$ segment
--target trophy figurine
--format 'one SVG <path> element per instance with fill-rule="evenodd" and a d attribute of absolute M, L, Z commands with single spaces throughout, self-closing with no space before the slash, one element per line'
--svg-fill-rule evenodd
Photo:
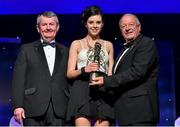
<path fill-rule="evenodd" d="M 97 42 L 95 44 L 94 53 L 94 57 L 93 62 L 98 63 L 99 66 L 100 60 L 100 56 L 99 56 L 101 49 L 101 44 Z M 93 85 L 90 83 L 92 82 L 94 77 L 98 77 L 100 74 L 100 72 L 96 71 L 95 72 L 91 72 L 90 74 L 90 78 L 89 81 L 90 81 L 89 85 Z"/>

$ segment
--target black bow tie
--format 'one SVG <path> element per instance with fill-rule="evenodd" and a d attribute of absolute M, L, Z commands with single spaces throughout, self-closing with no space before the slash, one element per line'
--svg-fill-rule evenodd
<path fill-rule="evenodd" d="M 42 45 L 43 43 L 43 46 L 48 46 L 48 45 L 54 48 L 56 47 L 56 42 L 48 43 L 50 42 L 43 41 Z"/>

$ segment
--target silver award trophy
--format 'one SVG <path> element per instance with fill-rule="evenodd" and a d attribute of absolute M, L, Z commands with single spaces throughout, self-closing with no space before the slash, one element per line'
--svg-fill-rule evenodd
<path fill-rule="evenodd" d="M 101 49 L 101 44 L 97 42 L 95 43 L 94 54 L 94 58 L 93 62 L 98 63 L 99 66 L 100 60 L 100 56 L 99 56 Z M 99 72 L 97 71 L 93 72 L 90 73 L 89 83 L 90 81 L 89 85 L 92 85 L 93 78 L 98 77 L 99 76 Z"/>

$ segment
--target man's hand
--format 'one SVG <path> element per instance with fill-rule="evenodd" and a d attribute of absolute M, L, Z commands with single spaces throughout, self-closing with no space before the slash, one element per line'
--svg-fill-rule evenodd
<path fill-rule="evenodd" d="M 92 85 L 96 85 L 103 86 L 104 84 L 104 77 L 95 77 L 94 79 L 93 77 Z"/>
<path fill-rule="evenodd" d="M 14 117 L 16 121 L 18 121 L 22 126 L 23 124 L 23 119 L 25 119 L 25 113 L 23 108 L 16 108 L 14 111 Z"/>

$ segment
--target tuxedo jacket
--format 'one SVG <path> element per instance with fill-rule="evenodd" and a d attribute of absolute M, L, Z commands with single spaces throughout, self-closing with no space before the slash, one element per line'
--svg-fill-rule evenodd
<path fill-rule="evenodd" d="M 104 81 L 105 82 L 104 87 L 107 89 L 113 89 L 114 93 L 114 101 L 115 115 L 117 120 L 120 125 L 126 125 L 141 122 L 157 122 L 159 118 L 158 94 L 157 89 L 157 80 L 159 64 L 158 55 L 154 42 L 154 41 L 149 38 L 142 35 L 139 35 L 135 41 L 133 43 L 129 49 L 122 58 L 119 63 L 115 72 L 112 76 L 105 78 Z M 116 65 L 116 61 L 115 64 L 113 65 Z"/>
<path fill-rule="evenodd" d="M 58 43 L 56 46 L 55 60 L 54 69 L 52 76 L 51 75 L 48 66 L 43 48 L 43 47 L 40 40 L 38 40 L 32 43 L 22 45 L 19 55 L 18 55 L 14 69 L 13 79 L 12 84 L 12 101 L 13 109 L 16 108 L 20 107 L 24 108 L 25 112 L 25 116 L 28 117 L 40 116 L 44 114 L 46 112 L 48 105 L 50 101 L 51 100 L 56 115 L 60 117 L 65 118 L 68 99 L 69 93 L 68 94 L 69 84 L 66 75 L 68 55 L 68 48 Z"/>

